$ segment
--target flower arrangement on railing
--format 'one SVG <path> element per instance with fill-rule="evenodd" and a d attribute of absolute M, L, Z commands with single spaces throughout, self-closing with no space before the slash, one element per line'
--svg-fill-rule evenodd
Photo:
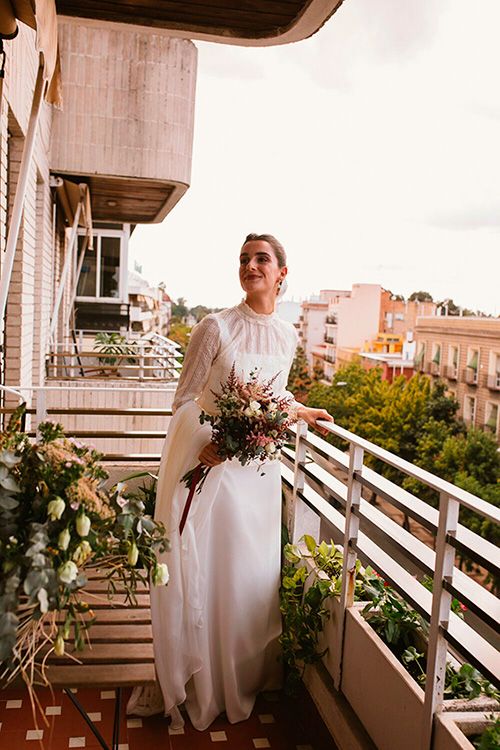
<path fill-rule="evenodd" d="M 46 683 L 45 664 L 50 654 L 62 655 L 70 643 L 77 652 L 88 643 L 93 614 L 85 593 L 86 571 L 96 567 L 109 584 L 109 598 L 119 588 L 126 601 L 134 601 L 138 583 L 150 579 L 159 586 L 168 582 L 168 566 L 158 562 L 157 555 L 169 548 L 164 528 L 145 513 L 144 503 L 136 496 L 127 496 L 124 485 L 118 484 L 106 493 L 101 486 L 108 475 L 99 464 L 100 455 L 85 445 L 65 437 L 60 425 L 47 422 L 39 425 L 40 438 L 32 443 L 20 429 L 20 409 L 0 438 L 0 684 L 4 686 L 20 675 L 29 686 Z"/>
<path fill-rule="evenodd" d="M 323 541 L 319 544 L 308 534 L 303 537 L 307 552 L 299 545 L 285 544 L 283 554 L 282 582 L 280 592 L 283 632 L 280 638 L 283 660 L 287 668 L 287 690 L 293 692 L 301 678 L 306 664 L 314 663 L 325 654 L 318 650 L 319 635 L 330 612 L 324 607 L 326 598 L 340 595 L 343 555 L 333 542 L 329 544 Z M 363 569 L 358 558 L 356 565 L 354 601 L 367 603 L 361 613 L 404 667 L 421 686 L 425 687 L 425 651 L 429 625 L 370 565 Z M 457 668 L 448 661 L 446 670 L 444 695 L 446 699 L 459 698 L 473 699 L 483 695 L 500 701 L 500 693 L 471 665 L 466 663 Z M 466 607 L 456 599 L 452 599 L 452 611 L 462 618 Z M 421 584 L 432 591 L 432 579 L 426 576 Z M 320 577 L 316 571 L 323 571 L 329 578 Z M 307 560 L 314 562 L 314 570 L 307 566 Z"/>

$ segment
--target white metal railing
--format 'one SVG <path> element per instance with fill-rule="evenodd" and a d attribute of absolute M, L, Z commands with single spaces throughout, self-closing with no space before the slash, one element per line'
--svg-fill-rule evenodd
<path fill-rule="evenodd" d="M 422 750 L 430 749 L 434 715 L 442 705 L 447 649 L 471 663 L 496 685 L 500 687 L 500 655 L 493 644 L 500 627 L 500 602 L 495 596 L 455 566 L 457 552 L 478 562 L 495 575 L 500 577 L 500 549 L 458 523 L 459 509 L 463 506 L 496 524 L 500 523 L 500 509 L 462 489 L 331 423 L 319 423 L 349 445 L 347 454 L 308 431 L 305 424 L 299 423 L 296 432 L 295 451 L 283 450 L 284 469 L 283 480 L 292 492 L 292 506 L 289 510 L 289 526 L 294 542 L 305 533 L 320 534 L 321 529 L 329 531 L 328 538 L 339 538 L 343 541 L 344 559 L 341 598 L 341 621 L 345 616 L 345 609 L 353 604 L 355 563 L 358 556 L 364 565 L 371 564 L 429 623 L 429 633 L 424 711 L 425 719 L 421 744 Z M 439 492 L 439 510 L 435 509 L 363 464 L 366 453 Z M 377 494 L 435 534 L 435 551 L 361 497 L 365 488 Z M 465 622 L 450 611 L 453 596 L 465 604 L 475 616 L 474 622 Z M 340 688 L 342 669 L 342 641 L 336 645 L 335 687 Z M 433 576 L 434 582 L 432 594 L 411 574 L 415 569 Z M 311 513 L 307 519 L 307 509 L 313 510 L 318 522 L 311 522 Z M 342 621 L 338 627 L 342 638 Z"/>
<path fill-rule="evenodd" d="M 178 380 L 182 366 L 182 356 L 179 346 L 174 342 L 154 333 L 154 340 L 140 339 L 126 344 L 121 352 L 117 345 L 117 351 L 82 350 L 80 345 L 72 343 L 59 344 L 46 356 L 46 377 L 76 379 L 92 376 L 117 377 L 140 381 L 154 379 L 162 379 L 168 381 Z"/>

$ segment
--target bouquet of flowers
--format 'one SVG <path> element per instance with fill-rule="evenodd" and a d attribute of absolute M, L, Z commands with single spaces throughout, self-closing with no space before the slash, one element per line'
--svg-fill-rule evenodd
<path fill-rule="evenodd" d="M 18 413 L 0 436 L 0 686 L 4 686 L 20 675 L 31 689 L 34 684 L 46 684 L 44 664 L 52 651 L 61 656 L 69 643 L 78 651 L 88 643 L 93 614 L 85 592 L 87 569 L 97 566 L 109 583 L 109 598 L 119 588 L 127 600 L 134 601 L 138 581 L 145 581 L 150 577 L 158 585 L 168 583 L 167 565 L 158 563 L 157 554 L 169 548 L 164 528 L 145 513 L 144 503 L 137 497 L 127 495 L 123 483 L 106 492 L 102 487 L 107 475 L 99 463 L 100 455 L 85 445 L 65 437 L 60 426 L 49 422 L 38 425 L 41 438 L 32 443 L 20 429 Z"/>
<path fill-rule="evenodd" d="M 243 466 L 255 460 L 262 462 L 278 458 L 280 449 L 286 441 L 288 428 L 296 421 L 295 411 L 292 405 L 293 397 L 282 397 L 273 395 L 273 384 L 277 376 L 265 381 L 259 380 L 259 370 L 253 370 L 247 382 L 237 376 L 234 362 L 226 382 L 222 383 L 220 393 L 213 392 L 215 404 L 219 413 L 211 415 L 202 412 L 199 419 L 202 424 L 208 422 L 212 427 L 212 440 L 221 458 L 236 458 Z M 184 475 L 180 480 L 190 491 L 184 509 L 179 529 L 181 534 L 185 524 L 194 492 L 200 492 L 211 468 L 200 463 Z"/>

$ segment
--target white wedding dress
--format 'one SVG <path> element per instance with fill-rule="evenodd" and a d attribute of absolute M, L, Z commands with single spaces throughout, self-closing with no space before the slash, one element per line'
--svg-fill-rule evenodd
<path fill-rule="evenodd" d="M 286 385 L 297 342 L 295 327 L 276 316 L 257 314 L 245 303 L 205 317 L 193 330 L 174 402 L 174 411 L 163 450 L 159 474 L 155 518 L 165 524 L 172 549 L 161 558 L 171 570 L 168 587 L 151 587 L 151 603 L 156 669 L 166 715 L 171 715 L 173 729 L 183 724 L 178 708 L 183 702 L 193 725 L 202 731 L 224 710 L 232 723 L 249 717 L 258 691 L 279 687 L 281 679 L 278 644 L 281 627 L 278 595 L 280 571 L 281 494 L 280 461 L 254 462 L 242 468 L 237 460 L 226 461 L 210 471 L 200 494 L 195 493 L 183 534 L 179 536 L 179 523 L 188 492 L 179 479 L 198 463 L 198 455 L 211 436 L 211 425 L 199 423 L 200 410 L 215 413 L 213 394 L 226 379 L 233 364 L 246 381 L 256 366 L 263 380 L 277 376 L 273 386 L 275 393 L 286 394 Z M 154 705 L 154 691 L 135 690 L 128 705 L 128 713 L 150 713 L 163 707 Z"/>

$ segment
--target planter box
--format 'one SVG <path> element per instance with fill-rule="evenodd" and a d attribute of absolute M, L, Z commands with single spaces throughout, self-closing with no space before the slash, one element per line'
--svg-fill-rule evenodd
<path fill-rule="evenodd" d="M 440 714 L 436 717 L 433 744 L 433 750 L 475 750 L 473 745 L 468 738 L 474 735 L 481 734 L 491 722 L 484 713 L 458 712 L 448 712 Z"/>
<path fill-rule="evenodd" d="M 346 611 L 346 620 L 341 690 L 347 699 L 379 750 L 421 750 L 420 736 L 423 714 L 424 692 L 413 679 L 362 616 L 360 612 L 355 609 Z"/>
<path fill-rule="evenodd" d="M 358 609 L 352 608 L 346 611 L 346 619 L 341 690 L 356 713 L 379 750 L 422 750 L 420 732 L 423 720 L 424 692 L 377 634 L 364 619 Z M 498 705 L 489 698 L 480 698 L 471 702 L 465 699 L 444 702 L 444 711 L 451 709 L 473 715 L 472 711 L 493 711 Z"/>

